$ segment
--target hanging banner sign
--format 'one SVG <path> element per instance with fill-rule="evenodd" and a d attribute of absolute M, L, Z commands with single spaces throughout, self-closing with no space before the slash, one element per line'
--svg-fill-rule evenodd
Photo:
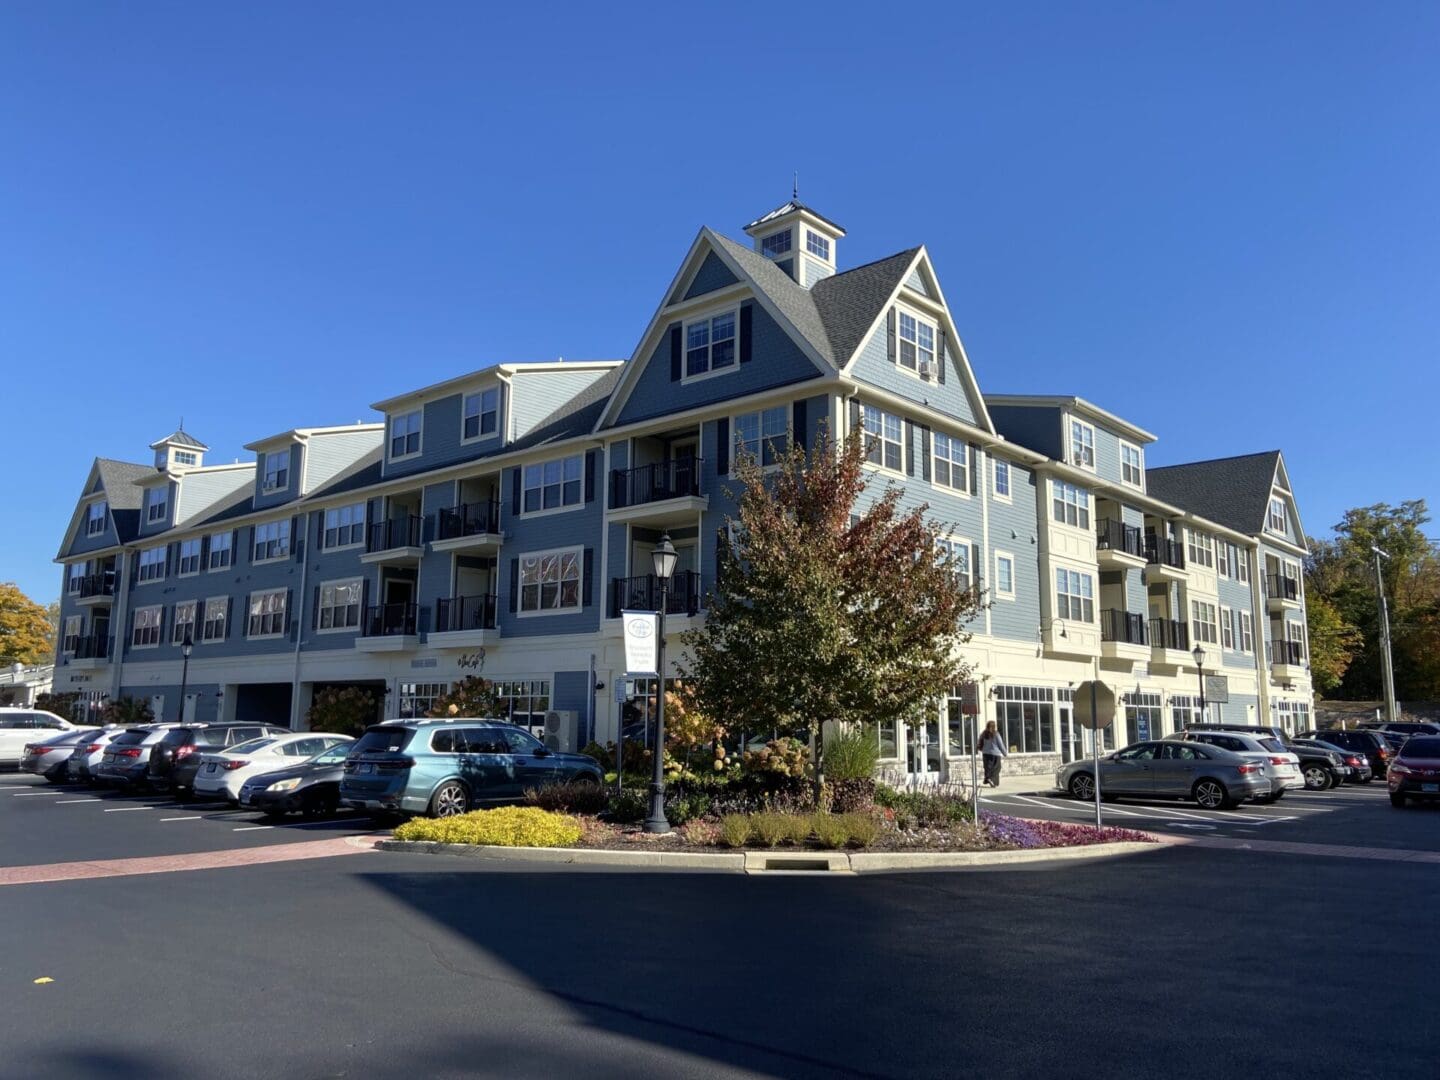
<path fill-rule="evenodd" d="M 658 677 L 658 613 L 642 611 L 622 611 L 626 665 L 626 675 L 632 677 Z"/>

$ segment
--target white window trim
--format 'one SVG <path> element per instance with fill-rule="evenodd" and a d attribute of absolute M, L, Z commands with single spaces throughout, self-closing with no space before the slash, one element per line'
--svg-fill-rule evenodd
<path fill-rule="evenodd" d="M 129 642 L 131 650 L 138 650 L 158 648 L 163 642 L 163 619 L 164 605 L 143 605 L 135 608 L 131 616 L 130 625 Z M 134 639 L 137 626 L 137 621 L 140 614 L 149 611 L 160 611 L 160 624 L 157 630 L 161 631 L 157 636 L 157 642 L 150 644 L 136 644 Z"/>
<path fill-rule="evenodd" d="M 805 253 L 811 257 L 828 264 L 832 261 L 833 246 L 831 240 L 822 234 L 806 226 L 805 230 Z M 812 237 L 824 246 L 824 255 L 814 250 L 809 246 Z"/>
<path fill-rule="evenodd" d="M 256 538 L 256 534 L 259 528 L 272 524 L 279 525 L 289 520 L 288 517 L 257 523 L 252 527 L 250 539 L 251 565 L 264 565 L 277 563 L 289 559 L 293 552 L 294 537 L 292 528 L 286 540 L 286 550 L 283 554 L 261 558 L 255 558 L 255 552 L 258 542 Z"/>
<path fill-rule="evenodd" d="M 1093 473 L 1097 472 L 1098 450 L 1096 446 L 1096 431 L 1094 425 L 1073 415 L 1067 415 L 1068 422 L 1066 428 L 1066 463 L 1076 468 Z M 1074 434 L 1075 424 L 1090 432 L 1091 461 L 1088 465 L 1076 460 L 1075 451 Z"/>
<path fill-rule="evenodd" d="M 521 495 L 519 516 L 528 519 L 532 519 L 572 512 L 582 509 L 587 505 L 585 498 L 585 453 L 582 449 L 578 454 L 567 454 L 557 458 L 553 457 L 520 465 L 521 475 Z M 542 481 L 544 465 L 557 461 L 562 463 L 561 495 L 563 500 L 564 477 L 563 462 L 568 458 L 578 457 L 581 463 L 580 488 L 580 497 L 576 503 L 529 511 L 525 510 L 525 494 L 527 490 L 525 483 L 525 469 L 538 466 L 542 469 Z M 542 493 L 542 503 L 544 483 L 538 488 Z"/>
<path fill-rule="evenodd" d="M 165 580 L 167 576 L 166 569 L 166 545 L 141 549 L 136 565 L 135 584 L 137 586 L 153 584 Z M 159 562 L 160 572 L 157 576 L 146 578 L 140 577 L 140 572 L 144 565 L 143 558 L 146 553 L 151 551 L 159 551 L 163 554 Z"/>
<path fill-rule="evenodd" d="M 320 600 L 315 611 L 315 634 L 320 635 L 343 634 L 356 634 L 362 630 L 365 618 L 364 589 L 364 576 L 352 576 L 347 578 L 322 581 L 318 586 Z M 355 626 L 331 627 L 320 626 L 320 612 L 324 610 L 323 597 L 326 586 L 339 587 L 346 587 L 358 584 L 361 588 L 357 622 Z"/>
<path fill-rule="evenodd" d="M 971 482 L 974 463 L 973 458 L 978 452 L 978 448 L 970 444 L 964 439 L 946 432 L 932 432 L 930 437 L 931 451 L 931 485 L 951 496 L 967 499 L 974 497 Z M 951 471 L 952 480 L 955 466 L 952 460 L 940 458 L 937 451 L 938 437 L 943 437 L 961 445 L 965 450 L 965 464 L 963 468 L 964 486 L 959 488 L 938 482 L 938 463 L 944 460 Z M 904 455 L 904 421 L 902 417 L 902 464 Z"/>
<path fill-rule="evenodd" d="M 109 510 L 108 505 L 108 499 L 92 500 L 86 507 L 85 535 L 89 537 L 103 534 L 108 527 Z M 97 506 L 102 508 L 98 518 L 92 517 L 91 513 Z M 99 528 L 90 528 L 98 522 Z"/>
<path fill-rule="evenodd" d="M 967 567 L 967 575 L 970 580 L 970 586 L 973 590 L 979 580 L 979 569 L 974 563 L 974 545 L 969 537 L 950 535 L 938 538 L 941 542 L 964 550 Z"/>
<path fill-rule="evenodd" d="M 369 526 L 369 511 L 368 500 L 363 499 L 358 502 L 324 508 L 321 514 L 319 542 L 321 551 L 329 553 L 364 548 Z M 327 517 L 331 512 L 338 513 L 343 510 L 357 506 L 361 508 L 361 516 L 359 522 L 361 526 L 361 539 L 350 543 L 327 546 L 325 542 L 325 535 L 328 530 Z M 336 526 L 337 529 L 342 527 L 351 528 L 356 523 L 352 521 L 350 526 Z"/>
<path fill-rule="evenodd" d="M 680 385 L 688 385 L 738 371 L 741 366 L 741 327 L 740 304 L 733 304 L 710 310 L 704 314 L 696 314 L 683 320 L 681 328 L 681 374 Z M 688 332 L 691 326 L 704 322 L 708 325 L 715 319 L 728 313 L 733 314 L 735 331 L 734 341 L 735 359 L 731 364 L 717 369 L 710 365 L 704 372 L 688 375 Z M 713 349 L 713 343 L 707 336 L 707 349 Z"/>
<path fill-rule="evenodd" d="M 156 487 L 146 489 L 145 502 L 145 524 L 149 525 L 167 520 L 169 515 L 168 490 Z M 163 492 L 161 497 L 163 501 L 156 502 L 151 497 L 157 492 Z M 161 512 L 157 515 L 152 511 L 158 507 Z"/>
<path fill-rule="evenodd" d="M 272 461 L 282 461 L 282 454 L 275 452 L 265 452 L 265 467 L 261 473 L 261 494 L 268 494 L 288 490 L 290 486 L 290 476 L 291 454 L 287 447 L 283 452 L 283 465 L 274 472 L 278 473 L 283 472 L 285 478 L 283 483 L 277 482 L 271 483 L 270 465 Z"/>
<path fill-rule="evenodd" d="M 868 461 L 868 447 L 867 455 L 862 461 L 863 468 L 905 480 L 910 479 L 905 472 L 906 428 L 906 417 L 900 413 L 887 410 L 878 406 L 869 405 L 862 402 L 858 419 L 859 423 L 857 430 L 862 439 L 867 440 L 873 436 L 864 427 L 866 411 L 872 409 L 881 415 L 881 425 L 882 435 L 873 437 L 879 438 L 882 444 L 887 441 L 883 437 L 883 418 L 887 413 L 900 419 L 901 432 L 899 441 L 900 451 L 900 465 L 898 469 L 893 469 L 882 463 Z"/>
<path fill-rule="evenodd" d="M 203 571 L 206 555 L 204 542 L 198 536 L 178 541 L 176 557 L 177 577 L 192 577 L 197 576 Z M 197 569 L 187 572 L 182 570 L 184 556 L 184 544 L 195 542 L 198 546 L 197 555 Z"/>
<path fill-rule="evenodd" d="M 223 532 L 209 534 L 209 543 L 206 547 L 202 568 L 207 572 L 223 572 L 233 569 L 236 563 L 235 554 L 234 534 L 228 530 Z M 216 550 L 215 543 L 216 537 L 223 537 L 227 539 L 229 546 L 222 549 L 229 553 L 229 560 L 224 566 L 213 566 L 211 561 Z"/>
<path fill-rule="evenodd" d="M 1287 536 L 1288 515 L 1283 498 L 1276 496 L 1272 496 L 1267 509 L 1266 530 L 1277 535 Z M 1277 502 L 1280 506 L 1281 525 L 1278 529 L 1272 521 L 1274 508 Z"/>
<path fill-rule="evenodd" d="M 198 636 L 201 628 L 200 615 L 202 609 L 200 600 L 179 600 L 173 605 L 170 632 L 170 644 L 179 645 L 183 643 L 183 635 L 177 636 L 177 628 L 184 625 L 189 625 L 191 634 L 192 645 L 198 643 Z M 187 604 L 194 605 L 194 611 L 188 624 L 181 622 L 179 618 L 180 608 Z"/>
<path fill-rule="evenodd" d="M 991 455 L 992 466 L 990 480 L 991 497 L 994 501 L 1009 504 L 1013 502 L 1013 493 L 1015 481 L 1015 467 L 1013 463 L 1007 460 L 998 459 Z M 1005 465 L 1007 472 L 1009 490 L 1005 493 L 1000 493 L 996 488 L 996 477 L 995 466 Z"/>
<path fill-rule="evenodd" d="M 738 421 L 742 416 L 755 415 L 759 417 L 760 427 L 761 452 L 757 461 L 763 473 L 772 473 L 780 468 L 779 462 L 768 465 L 759 464 L 763 461 L 763 443 L 765 438 L 763 428 L 764 412 L 778 408 L 785 411 L 786 420 L 785 451 L 789 450 L 793 444 L 792 440 L 791 423 L 793 416 L 793 406 L 786 403 L 776 405 L 768 405 L 738 413 L 731 414 L 729 418 L 730 446 L 730 466 L 727 476 L 732 479 L 737 479 L 736 466 L 741 452 L 738 426 Z"/>
<path fill-rule="evenodd" d="M 529 618 L 579 614 L 584 611 L 584 599 L 585 580 L 584 571 L 584 547 L 577 545 L 538 551 L 525 552 L 518 555 L 517 567 L 522 568 L 517 574 L 515 612 L 518 618 Z M 571 554 L 575 555 L 579 573 L 577 589 L 577 603 L 573 606 L 539 609 L 527 611 L 523 608 L 523 564 L 526 559 L 540 559 L 553 555 Z"/>
<path fill-rule="evenodd" d="M 385 432 L 386 461 L 391 462 L 397 462 L 410 460 L 421 456 L 424 450 L 425 432 L 425 410 L 423 405 L 413 409 L 387 417 Z M 399 455 L 392 454 L 394 436 L 393 429 L 394 421 L 399 418 L 419 415 L 417 450 Z"/>
<path fill-rule="evenodd" d="M 287 592 L 287 588 L 274 588 L 252 592 L 247 599 L 242 617 L 245 619 L 245 639 L 250 640 L 273 640 L 285 637 L 292 613 L 288 610 L 288 602 L 283 612 L 283 625 L 281 631 L 265 634 L 249 634 L 249 627 L 251 616 L 251 606 L 257 598 L 277 594 L 283 597 Z"/>
<path fill-rule="evenodd" d="M 993 552 L 995 573 L 992 591 L 996 597 L 1012 601 L 1016 599 L 1016 573 L 1017 561 L 1014 555 L 1007 551 L 997 549 Z M 1000 578 L 998 567 L 1002 559 L 1007 560 L 1011 567 L 1009 591 L 1002 591 L 999 586 Z"/>
<path fill-rule="evenodd" d="M 1218 610 L 1220 623 L 1220 642 L 1222 651 L 1237 652 L 1234 630 L 1234 614 L 1232 608 L 1226 605 L 1220 605 Z M 1228 646 L 1225 642 L 1228 630 L 1231 640 Z"/>
<path fill-rule="evenodd" d="M 795 232 L 796 225 L 789 224 L 774 229 L 760 236 L 759 240 L 760 248 L 759 253 L 766 259 L 782 258 L 795 255 L 797 251 Z M 765 242 L 784 233 L 789 233 L 789 245 L 785 250 L 772 253 L 767 252 L 765 248 Z"/>
<path fill-rule="evenodd" d="M 1145 487 L 1145 460 L 1143 448 L 1124 439 L 1119 439 L 1120 452 L 1120 477 L 1122 485 L 1136 489 L 1143 492 Z M 1135 451 L 1139 458 L 1140 482 L 1132 482 L 1125 479 L 1125 453 L 1127 449 Z"/>
<path fill-rule="evenodd" d="M 1095 495 L 1090 488 L 1052 477 L 1050 481 L 1050 504 L 1047 519 L 1052 526 L 1056 526 L 1088 536 L 1093 536 L 1095 525 Z M 1062 497 L 1065 487 L 1073 488 L 1078 493 L 1084 493 L 1084 506 L 1076 501 L 1077 520 L 1075 524 L 1056 519 L 1054 509 L 1057 498 L 1066 506 L 1072 505 Z M 1086 519 L 1083 525 L 1079 520 L 1082 511 Z"/>
<path fill-rule="evenodd" d="M 895 305 L 895 368 L 922 383 L 932 385 L 937 384 L 939 366 L 943 362 L 940 346 L 940 329 L 938 321 L 934 316 L 923 314 L 916 307 L 898 302 Z M 901 351 L 900 318 L 902 313 L 930 327 L 932 334 L 932 373 L 928 376 L 921 376 L 919 369 L 920 362 L 918 341 L 916 369 L 907 368 L 900 359 Z"/>
<path fill-rule="evenodd" d="M 1192 647 L 1198 645 L 1220 647 L 1221 640 L 1219 627 L 1218 606 L 1210 601 L 1191 597 L 1190 604 L 1190 631 Z M 1197 632 L 1200 625 L 1209 626 L 1214 637 L 1206 639 Z M 1202 609 L 1208 609 L 1209 619 L 1201 618 L 1206 612 Z"/>
<path fill-rule="evenodd" d="M 1058 612 L 1060 597 L 1067 597 L 1067 608 L 1072 598 L 1081 605 L 1081 616 L 1056 614 L 1055 618 L 1063 622 L 1089 626 L 1098 625 L 1101 609 L 1100 587 L 1098 573 L 1092 568 L 1054 563 L 1050 575 L 1049 587 L 1054 590 L 1054 602 L 1053 611 Z M 1083 582 L 1088 579 L 1091 591 L 1088 598 L 1081 592 L 1070 593 L 1068 577 L 1072 574 L 1078 575 Z M 1063 571 L 1067 574 L 1066 590 L 1059 589 L 1055 571 Z M 1088 620 L 1083 617 L 1083 605 L 1086 598 L 1091 602 L 1092 618 Z"/>
<path fill-rule="evenodd" d="M 1252 654 L 1254 650 L 1254 623 L 1252 613 L 1243 609 L 1240 613 L 1240 638 L 1237 642 L 1237 650 L 1246 654 Z"/>
<path fill-rule="evenodd" d="M 73 655 L 76 649 L 66 647 L 72 638 L 78 643 L 79 638 L 85 637 L 84 616 L 80 614 L 67 616 L 62 624 L 60 636 L 61 651 L 66 655 Z M 70 628 L 73 624 L 76 628 L 73 633 Z"/>
<path fill-rule="evenodd" d="M 229 596 L 212 596 L 197 602 L 197 626 L 198 636 L 193 639 L 196 646 L 205 645 L 213 645 L 223 643 L 228 639 L 230 628 L 230 619 Z M 219 603 L 225 613 L 224 627 L 225 631 L 219 638 L 205 639 L 204 632 L 206 622 L 205 611 L 212 602 Z"/>
<path fill-rule="evenodd" d="M 492 386 L 486 386 L 462 394 L 461 399 L 460 419 L 461 445 L 467 445 L 499 439 L 503 433 L 501 422 L 504 394 L 499 384 Z M 471 398 L 480 398 L 484 394 L 493 390 L 496 395 L 496 426 L 494 431 L 487 434 L 477 429 L 477 435 L 466 437 L 464 433 L 468 403 Z M 476 416 L 484 416 L 483 409 Z M 422 422 L 422 443 L 423 441 L 423 420 Z"/>

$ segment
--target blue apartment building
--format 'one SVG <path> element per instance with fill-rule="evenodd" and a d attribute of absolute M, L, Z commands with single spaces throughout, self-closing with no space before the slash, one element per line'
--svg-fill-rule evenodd
<path fill-rule="evenodd" d="M 841 227 L 794 200 L 746 225 L 747 244 L 701 228 L 628 360 L 497 364 L 375 403 L 376 422 L 285 431 L 247 444 L 253 461 L 206 465 L 207 446 L 182 430 L 152 444 L 149 463 L 95 460 L 59 550 L 64 582 L 55 690 L 78 691 L 89 706 L 120 695 L 147 698 L 162 719 L 263 719 L 300 727 L 316 690 L 349 684 L 372 688 L 386 717 L 422 715 L 453 682 L 478 671 L 499 684 L 513 720 L 538 728 L 546 723 L 570 746 L 611 739 L 654 688 L 624 679 L 619 610 L 658 604 L 649 553 L 666 532 L 681 554 L 668 608 L 671 657 L 681 652 L 679 633 L 703 620 L 720 531 L 734 508 L 725 493 L 735 456 L 793 438 L 807 448 L 825 431 L 865 434 L 874 485 L 896 484 L 908 505 L 925 503 L 987 602 L 966 646 L 984 719 L 996 718 L 1012 749 L 1011 770 L 1043 773 L 1085 751 L 1072 709 L 1073 688 L 1096 675 L 1123 692 L 1124 716 L 1105 738 L 1115 744 L 1164 734 L 1200 716 L 1201 646 L 1210 718 L 1305 727 L 1312 703 L 1300 565 L 1306 537 L 1279 450 L 1153 469 L 1145 461 L 1156 436 L 1080 397 L 982 394 L 925 247 L 842 270 Z M 970 757 L 960 688 L 923 725 L 880 728 L 887 771 L 936 778 Z M 193 641 L 182 700 L 182 641 Z"/>

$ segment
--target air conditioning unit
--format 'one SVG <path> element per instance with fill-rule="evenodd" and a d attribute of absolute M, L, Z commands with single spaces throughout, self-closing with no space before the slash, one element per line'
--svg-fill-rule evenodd
<path fill-rule="evenodd" d="M 918 368 L 919 376 L 923 379 L 931 379 L 934 375 L 934 365 L 928 361 L 920 361 Z"/>
<path fill-rule="evenodd" d="M 572 752 L 577 751 L 577 732 L 578 716 L 574 710 L 549 710 L 545 715 L 543 740 L 547 748 L 555 751 Z"/>

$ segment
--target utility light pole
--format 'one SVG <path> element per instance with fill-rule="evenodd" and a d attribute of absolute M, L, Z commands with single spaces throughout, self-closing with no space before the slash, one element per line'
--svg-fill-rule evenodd
<path fill-rule="evenodd" d="M 1377 588 L 1382 652 L 1382 665 L 1385 695 L 1386 721 L 1392 723 L 1398 721 L 1399 717 L 1395 694 L 1391 639 L 1387 604 L 1381 567 L 1381 559 L 1389 560 L 1390 556 L 1377 546 L 1372 545 L 1372 551 L 1375 556 L 1375 568 Z"/>

